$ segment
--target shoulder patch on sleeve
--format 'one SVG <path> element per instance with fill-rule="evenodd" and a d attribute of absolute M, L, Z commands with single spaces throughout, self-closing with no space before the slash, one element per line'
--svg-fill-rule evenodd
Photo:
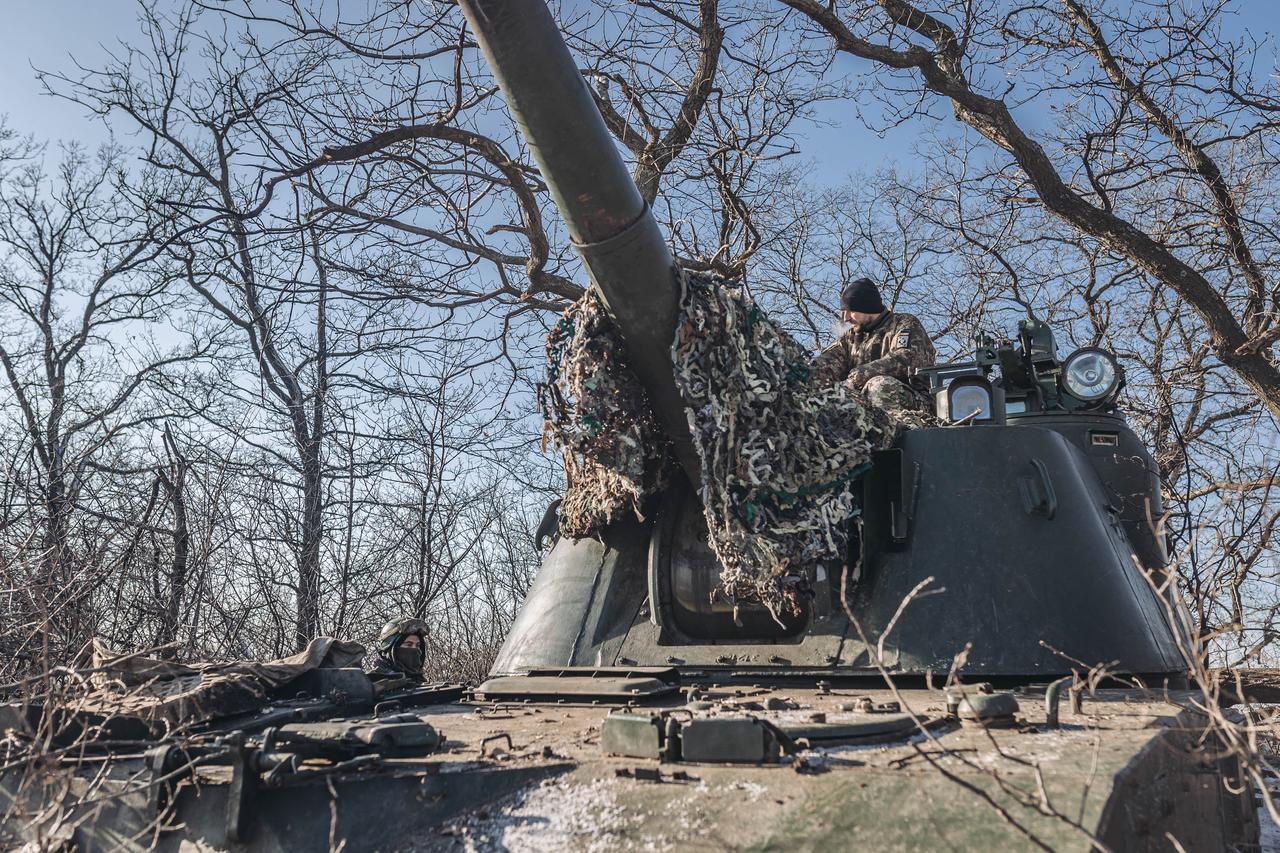
<path fill-rule="evenodd" d="M 895 348 L 902 349 L 908 348 L 910 344 L 911 333 L 909 329 L 898 333 L 895 340 Z"/>

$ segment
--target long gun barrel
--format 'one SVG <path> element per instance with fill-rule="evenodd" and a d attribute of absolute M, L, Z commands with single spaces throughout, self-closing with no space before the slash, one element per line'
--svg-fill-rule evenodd
<path fill-rule="evenodd" d="M 581 74 L 543 0 L 459 0 L 461 8 L 505 96 L 513 118 L 530 147 L 592 281 L 624 339 L 632 367 L 645 388 L 661 425 L 672 441 L 678 461 L 696 484 L 699 464 L 690 437 L 683 399 L 674 381 L 670 353 L 677 315 L 679 292 L 673 256 L 649 208 L 633 182 Z"/>

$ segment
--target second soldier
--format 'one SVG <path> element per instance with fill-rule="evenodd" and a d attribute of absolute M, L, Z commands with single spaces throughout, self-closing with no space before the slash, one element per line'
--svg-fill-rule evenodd
<path fill-rule="evenodd" d="M 811 366 L 811 374 L 817 382 L 842 382 L 852 390 L 861 392 L 871 404 L 892 413 L 922 413 L 927 410 L 927 397 L 913 386 L 913 374 L 921 368 L 934 364 L 936 356 L 934 347 L 920 320 L 910 314 L 893 311 L 886 306 L 875 283 L 866 278 L 860 278 L 846 287 L 841 294 L 842 319 L 850 327 L 842 336 L 818 355 Z"/>

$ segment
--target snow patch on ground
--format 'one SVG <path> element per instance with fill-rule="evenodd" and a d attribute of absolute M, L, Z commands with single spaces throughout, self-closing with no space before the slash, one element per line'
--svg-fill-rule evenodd
<path fill-rule="evenodd" d="M 886 753 L 899 748 L 905 744 L 919 744 L 929 740 L 929 736 L 922 732 L 918 732 L 910 737 L 867 744 L 845 744 L 825 747 L 821 746 L 816 746 L 801 754 L 806 755 L 838 757 L 858 753 Z"/>
<path fill-rule="evenodd" d="M 464 842 L 467 850 L 478 852 L 500 850 L 558 853 L 565 850 L 579 850 L 591 853 L 616 849 L 633 818 L 628 818 L 617 802 L 617 780 L 598 780 L 585 786 L 554 780 L 519 793 L 498 804 L 490 814 L 470 817 L 461 828 L 465 831 Z"/>
<path fill-rule="evenodd" d="M 768 793 L 768 789 L 764 786 L 758 783 L 747 781 L 734 781 L 727 786 L 731 789 L 742 791 L 746 794 L 746 798 L 750 802 L 758 801 Z"/>
<path fill-rule="evenodd" d="M 964 749 L 949 754 L 939 753 L 941 762 L 950 766 L 966 765 L 988 770 L 1017 766 L 1024 762 L 1036 765 L 1049 764 L 1061 758 L 1065 750 L 1076 756 L 1090 754 L 1099 747 L 1101 741 L 1096 733 L 1086 730 L 1072 730 L 1064 729 L 1038 733 L 1033 738 L 1002 741 L 999 748 L 986 744 L 978 750 Z"/>
<path fill-rule="evenodd" d="M 645 833 L 642 825 L 650 815 L 621 806 L 617 795 L 630 782 L 616 779 L 605 779 L 583 784 L 552 780 L 509 796 L 487 811 L 472 815 L 451 827 L 450 835 L 461 841 L 464 849 L 478 853 L 559 853 L 563 851 L 610 851 L 614 850 L 667 851 L 686 844 L 711 828 L 705 809 L 714 794 L 727 791 L 743 803 L 760 802 L 770 794 L 766 786 L 748 779 L 710 786 L 705 780 L 681 786 L 683 790 L 665 805 L 662 826 L 656 834 Z"/>

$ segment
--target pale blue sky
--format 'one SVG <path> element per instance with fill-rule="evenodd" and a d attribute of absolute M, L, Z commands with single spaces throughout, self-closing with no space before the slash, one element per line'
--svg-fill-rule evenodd
<path fill-rule="evenodd" d="M 22 133 L 30 133 L 42 140 L 82 140 L 93 145 L 105 139 L 105 130 L 75 105 L 42 95 L 32 67 L 67 72 L 74 70 L 72 58 L 90 68 L 98 65 L 118 40 L 135 38 L 138 29 L 136 20 L 137 0 L 0 0 L 4 23 L 0 27 L 0 114 L 7 114 L 11 127 Z M 818 128 L 804 141 L 804 155 L 816 158 L 820 167 L 853 172 L 901 154 L 909 144 L 909 133 L 902 131 L 883 141 L 850 120 L 850 127 Z M 823 107 L 824 118 L 839 121 L 852 117 L 850 107 L 832 104 Z M 836 165 L 848 162 L 847 169 Z"/>
<path fill-rule="evenodd" d="M 1 0 L 3 15 L 0 27 L 0 114 L 7 114 L 12 128 L 23 133 L 31 133 L 41 139 L 82 139 L 96 143 L 106 136 L 101 127 L 86 121 L 82 108 L 41 95 L 32 66 L 69 72 L 73 67 L 71 56 L 91 67 L 105 55 L 104 46 L 112 46 L 119 39 L 131 37 L 137 32 L 135 0 Z"/>
<path fill-rule="evenodd" d="M 100 64 L 105 54 L 118 40 L 135 38 L 137 0 L 0 0 L 0 109 L 15 130 L 46 140 L 81 140 L 93 145 L 106 138 L 102 126 L 87 118 L 80 107 L 41 95 L 32 66 L 70 72 L 73 68 L 72 57 L 90 68 Z M 909 164 L 912 141 L 921 128 L 910 126 L 893 130 L 883 139 L 867 131 L 855 119 L 851 105 L 827 104 L 821 109 L 825 118 L 838 123 L 835 127 L 812 129 L 802 141 L 802 154 L 813 159 L 823 179 L 838 180 L 843 175 L 906 160 Z M 1272 0 L 1240 0 L 1238 24 L 1260 39 L 1280 31 L 1280 4 Z M 1018 112 L 1021 120 L 1034 134 L 1037 117 L 1024 109 Z M 1260 65 L 1276 66 L 1273 43 L 1260 59 Z M 852 59 L 841 57 L 838 70 L 849 71 L 855 67 Z"/>

